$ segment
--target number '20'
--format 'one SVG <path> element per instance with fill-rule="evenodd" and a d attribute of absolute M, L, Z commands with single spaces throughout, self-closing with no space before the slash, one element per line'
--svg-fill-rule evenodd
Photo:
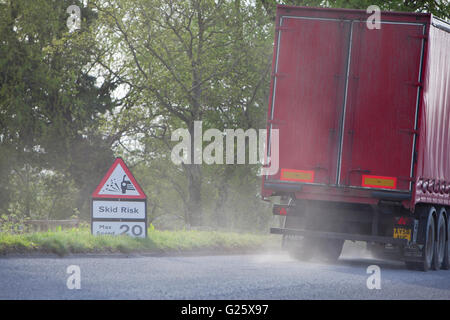
<path fill-rule="evenodd" d="M 131 231 L 132 235 L 137 236 L 138 236 L 142 235 L 143 231 L 143 228 L 139 225 L 135 225 L 130 228 L 130 226 L 125 224 L 120 226 L 120 230 L 123 232 L 119 233 L 122 235 L 126 233 L 127 235 L 131 228 Z"/>

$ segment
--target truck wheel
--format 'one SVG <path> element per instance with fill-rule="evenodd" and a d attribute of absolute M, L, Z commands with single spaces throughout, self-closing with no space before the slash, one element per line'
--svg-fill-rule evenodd
<path fill-rule="evenodd" d="M 425 241 L 423 251 L 423 256 L 422 261 L 405 261 L 406 267 L 411 270 L 416 270 L 427 271 L 437 263 L 435 263 L 436 251 L 435 247 L 436 245 L 436 239 L 435 235 L 436 233 L 435 220 L 434 216 L 437 210 L 432 206 L 429 207 L 422 207 L 422 210 L 428 208 L 427 218 L 426 222 L 425 237 Z"/>
<path fill-rule="evenodd" d="M 315 239 L 307 238 L 306 237 L 302 239 L 294 239 L 296 240 L 285 238 L 285 246 L 290 256 L 295 259 L 301 261 L 309 261 L 314 255 L 316 248 L 314 240 Z"/>
<path fill-rule="evenodd" d="M 444 216 L 445 214 L 445 210 L 446 209 L 442 208 L 439 213 L 437 220 L 436 240 L 435 247 L 434 257 L 432 266 L 434 270 L 439 270 L 443 264 L 444 260 L 444 255 L 446 243 L 446 224 Z"/>
<path fill-rule="evenodd" d="M 442 269 L 447 270 L 450 268 L 450 248 L 449 244 L 450 238 L 450 225 L 448 213 L 447 212 L 446 227 L 446 237 L 444 253 L 444 258 L 442 266 Z"/>
<path fill-rule="evenodd" d="M 318 245 L 317 252 L 320 257 L 324 260 L 328 262 L 336 262 L 341 254 L 342 252 L 343 247 L 344 243 L 344 240 L 334 239 L 318 239 L 316 240 Z"/>
<path fill-rule="evenodd" d="M 433 215 L 436 211 L 434 207 L 430 207 L 428 214 L 426 230 L 425 239 L 425 244 L 423 250 L 423 259 L 418 266 L 420 270 L 427 272 L 432 266 L 435 254 L 435 220 Z"/>

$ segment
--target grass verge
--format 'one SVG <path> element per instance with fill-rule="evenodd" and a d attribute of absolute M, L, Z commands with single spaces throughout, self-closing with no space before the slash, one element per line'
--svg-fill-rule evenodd
<path fill-rule="evenodd" d="M 148 230 L 148 237 L 143 239 L 124 236 L 110 236 L 106 235 L 98 236 L 91 235 L 88 228 L 65 230 L 13 235 L 13 234 L 0 233 L 0 255 L 12 253 L 31 253 L 35 252 L 48 253 L 53 253 L 61 256 L 73 253 L 112 253 L 116 252 L 127 253 L 172 253 L 204 251 L 221 252 L 228 252 L 250 250 L 256 250 L 264 245 L 267 240 L 267 236 L 263 235 L 208 231 L 170 231 Z"/>

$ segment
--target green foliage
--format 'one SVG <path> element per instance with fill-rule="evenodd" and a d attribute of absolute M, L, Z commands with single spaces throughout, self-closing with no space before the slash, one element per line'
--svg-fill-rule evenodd
<path fill-rule="evenodd" d="M 0 212 L 12 212 L 29 216 L 36 211 L 35 217 L 53 215 L 58 216 L 62 211 L 71 216 L 75 207 L 82 211 L 86 196 L 95 185 L 93 179 L 97 179 L 112 158 L 111 142 L 104 139 L 97 129 L 99 115 L 111 109 L 114 104 L 110 95 L 115 86 L 108 78 L 100 84 L 90 70 L 96 67 L 96 40 L 92 24 L 96 17 L 92 10 L 83 6 L 83 1 L 62 0 L 57 2 L 42 0 L 31 1 L 21 0 L 7 0 L 0 3 L 0 163 L 0 177 L 3 182 L 0 187 Z M 66 10 L 72 3 L 82 7 L 82 29 L 70 34 L 66 24 L 68 17 Z M 65 208 L 61 197 L 52 202 L 59 193 L 69 189 L 73 193 Z M 43 211 L 58 211 L 53 213 Z"/>
<path fill-rule="evenodd" d="M 156 253 L 169 252 L 183 252 L 203 250 L 217 250 L 226 251 L 256 249 L 264 245 L 267 240 L 266 236 L 251 234 L 243 234 L 224 232 L 190 231 L 161 231 L 153 230 L 148 232 L 148 238 L 133 238 L 126 236 L 110 236 L 106 235 L 98 236 L 91 235 L 89 229 L 75 228 L 70 230 L 16 235 L 5 233 L 0 233 L 0 254 L 40 252 L 53 253 L 62 256 L 71 253 L 96 253 L 119 252 L 125 253 L 136 252 Z"/>
<path fill-rule="evenodd" d="M 53 220 L 62 219 L 66 219 L 73 215 L 80 214 L 76 209 L 76 200 L 73 195 L 78 192 L 72 180 L 63 174 L 52 171 L 43 171 L 27 165 L 22 168 L 15 170 L 10 176 L 11 181 L 10 184 L 12 190 L 10 195 L 11 199 L 9 211 L 15 213 L 20 216 L 36 219 L 48 219 Z"/>
<path fill-rule="evenodd" d="M 448 1 L 422 0 L 354 0 L 283 0 L 279 1 L 275 0 L 258 0 L 264 7 L 269 15 L 274 19 L 276 4 L 280 4 L 300 6 L 326 7 L 360 9 L 366 9 L 371 5 L 375 5 L 379 6 L 381 10 L 388 11 L 403 11 L 416 12 L 431 13 L 443 19 L 450 19 L 450 7 Z"/>
<path fill-rule="evenodd" d="M 29 227 L 27 227 L 25 223 L 30 218 L 24 218 L 15 214 L 1 214 L 0 217 L 0 233 L 7 233 L 16 234 L 25 233 L 29 231 Z"/>
<path fill-rule="evenodd" d="M 227 169 L 194 165 L 174 166 L 168 162 L 173 144 L 170 140 L 172 131 L 179 128 L 187 128 L 192 136 L 194 121 L 201 120 L 205 131 L 209 128 L 264 128 L 265 110 L 269 87 L 272 46 L 272 26 L 262 7 L 249 5 L 239 1 L 199 1 L 117 0 L 108 2 L 96 1 L 95 6 L 99 12 L 99 21 L 105 30 L 108 52 L 104 64 L 108 70 L 112 70 L 127 87 L 130 107 L 122 108 L 107 125 L 109 130 L 121 132 L 125 129 L 127 138 L 134 144 L 123 142 L 116 147 L 128 157 L 145 164 L 141 171 L 148 183 L 144 183 L 156 216 L 163 212 L 168 213 L 174 218 L 181 217 L 185 223 L 194 225 L 212 223 L 224 227 L 223 221 L 211 219 L 211 213 L 203 211 L 209 202 L 217 200 L 217 204 L 211 204 L 210 210 L 219 209 L 219 215 L 228 214 L 223 210 L 228 202 L 226 195 L 228 190 L 234 188 L 228 183 L 237 172 L 255 175 L 252 169 L 242 171 L 232 165 Z M 252 179 L 252 193 L 256 191 L 256 179 Z M 111 58 L 118 55 L 123 57 L 119 62 Z M 214 183 L 214 176 L 220 176 L 220 180 Z M 138 147 L 132 147 L 137 140 Z"/>

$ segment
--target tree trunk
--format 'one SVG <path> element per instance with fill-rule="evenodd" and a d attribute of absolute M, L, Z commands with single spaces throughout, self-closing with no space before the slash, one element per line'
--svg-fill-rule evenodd
<path fill-rule="evenodd" d="M 229 218 L 225 209 L 228 201 L 229 189 L 229 181 L 232 175 L 233 171 L 233 166 L 227 165 L 218 182 L 217 188 L 218 196 L 215 207 L 215 221 L 218 227 L 224 228 L 228 228 L 229 224 L 228 225 Z"/>
<path fill-rule="evenodd" d="M 201 194 L 202 178 L 202 174 L 201 165 L 197 164 L 192 164 L 188 165 L 183 165 L 187 176 L 188 184 L 188 202 L 187 206 L 188 220 L 186 223 L 191 226 L 200 226 L 202 223 L 202 203 Z"/>
<path fill-rule="evenodd" d="M 218 199 L 216 203 L 215 216 L 216 223 L 218 227 L 223 228 L 228 228 L 228 219 L 227 212 L 225 211 L 228 198 L 228 185 L 229 184 L 225 183 L 218 187 Z"/>

